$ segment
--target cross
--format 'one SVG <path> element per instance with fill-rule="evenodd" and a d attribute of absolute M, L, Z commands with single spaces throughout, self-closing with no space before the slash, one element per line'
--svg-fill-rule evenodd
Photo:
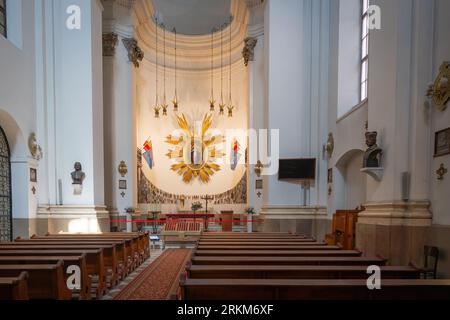
<path fill-rule="evenodd" d="M 211 196 L 206 195 L 208 196 L 201 197 L 201 199 L 206 201 L 206 213 L 208 213 L 208 202 L 209 200 L 213 200 L 215 198 Z"/>
<path fill-rule="evenodd" d="M 444 179 L 444 175 L 449 171 L 444 167 L 444 164 L 441 164 L 439 169 L 436 172 L 436 173 L 438 176 L 437 180 L 442 180 Z"/>
<path fill-rule="evenodd" d="M 260 191 L 258 191 L 257 196 L 260 198 L 262 194 Z"/>
<path fill-rule="evenodd" d="M 124 198 L 125 194 L 125 192 L 123 190 L 121 194 L 122 198 Z"/>
<path fill-rule="evenodd" d="M 34 196 L 36 193 L 36 189 L 34 185 L 31 190 Z"/>

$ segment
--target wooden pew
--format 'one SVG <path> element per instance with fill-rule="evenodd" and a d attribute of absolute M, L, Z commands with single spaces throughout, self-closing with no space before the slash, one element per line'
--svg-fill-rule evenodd
<path fill-rule="evenodd" d="M 186 267 L 187 277 L 195 279 L 368 279 L 367 269 L 367 266 L 317 266 L 273 265 L 191 265 L 189 262 Z M 380 266 L 382 279 L 420 279 L 420 270 L 409 266 Z"/>
<path fill-rule="evenodd" d="M 207 250 L 238 251 L 243 250 L 248 251 L 253 250 L 251 251 L 266 250 L 282 250 L 286 251 L 291 250 L 304 250 L 302 251 L 311 250 L 317 251 L 322 250 L 340 250 L 343 248 L 339 246 L 285 246 L 281 245 L 255 246 L 248 245 L 242 246 L 226 246 L 218 245 L 208 246 L 198 245 L 196 250 Z"/>
<path fill-rule="evenodd" d="M 14 243 L 22 244 L 43 245 L 49 244 L 62 245 L 112 245 L 115 247 L 117 262 L 117 274 L 120 279 L 123 279 L 129 273 L 128 269 L 128 261 L 129 261 L 127 253 L 126 244 L 127 241 L 121 239 L 117 240 L 95 240 L 59 239 L 28 239 L 30 240 L 17 238 Z"/>
<path fill-rule="evenodd" d="M 259 257 L 237 256 L 225 256 L 221 257 L 213 256 L 194 256 L 190 259 L 193 265 L 336 265 L 341 266 L 345 265 L 352 266 L 366 266 L 373 265 L 384 266 L 386 262 L 386 259 L 375 257 L 372 258 L 368 257 L 265 257 L 267 256 Z"/>
<path fill-rule="evenodd" d="M 146 249 L 139 235 L 122 235 L 88 234 L 47 234 L 45 237 L 32 236 L 31 239 L 36 239 L 43 240 L 50 239 L 54 240 L 58 239 L 69 240 L 94 241 L 107 241 L 111 240 L 113 241 L 122 240 L 126 241 L 125 246 L 126 244 L 127 255 L 130 260 L 128 264 L 130 273 L 133 270 L 145 260 L 145 251 Z"/>
<path fill-rule="evenodd" d="M 150 256 L 150 245 L 149 232 L 141 233 L 143 232 L 106 232 L 102 233 L 65 233 L 51 234 L 47 233 L 47 234 L 55 237 L 61 236 L 65 236 L 69 235 L 85 237 L 98 236 L 108 237 L 121 238 L 132 236 L 138 238 L 138 246 L 144 260 Z"/>
<path fill-rule="evenodd" d="M 82 254 L 86 254 L 86 262 L 87 272 L 91 280 L 91 287 L 95 289 L 94 293 L 97 299 L 100 299 L 106 292 L 106 268 L 103 256 L 103 249 L 81 250 L 42 250 L 38 249 L 32 250 L 26 249 L 24 250 L 0 250 L 0 257 L 29 256 L 61 256 L 64 261 L 64 256 L 74 256 Z"/>
<path fill-rule="evenodd" d="M 117 256 L 116 251 L 116 246 L 111 244 L 103 245 L 70 244 L 62 243 L 57 244 L 53 243 L 49 244 L 50 243 L 41 244 L 38 242 L 25 243 L 13 242 L 0 242 L 0 251 L 11 250 L 79 250 L 103 249 L 103 256 L 106 269 L 106 282 L 108 287 L 115 286 L 118 282 L 119 276 L 119 272 Z"/>
<path fill-rule="evenodd" d="M 223 236 L 242 237 L 263 236 L 276 236 L 280 237 L 287 236 L 291 236 L 304 237 L 303 235 L 299 235 L 285 232 L 237 232 L 205 232 L 201 235 L 204 237 L 213 236 Z"/>
<path fill-rule="evenodd" d="M 21 272 L 19 276 L 15 277 L 0 277 L 0 300 L 29 300 L 28 289 L 28 285 L 27 281 L 29 277 L 28 272 Z"/>
<path fill-rule="evenodd" d="M 72 292 L 68 289 L 64 278 L 63 261 L 59 261 L 55 264 L 30 264 L 8 265 L 0 265 L 0 277 L 14 277 L 18 276 L 24 271 L 29 274 L 28 282 L 28 293 L 30 299 L 45 299 L 68 300 L 72 298 Z"/>
<path fill-rule="evenodd" d="M 180 297 L 184 300 L 411 300 L 415 299 L 428 300 L 450 300 L 450 280 L 396 279 L 387 279 L 381 282 L 382 290 L 368 290 L 366 280 L 357 279 L 351 280 L 308 280 L 286 279 L 182 279 L 180 281 L 181 292 Z"/>
<path fill-rule="evenodd" d="M 276 240 L 272 241 L 257 239 L 241 240 L 237 241 L 237 240 L 233 241 L 227 240 L 223 241 L 221 240 L 217 241 L 213 240 L 204 240 L 200 239 L 197 243 L 200 245 L 225 245 L 229 246 L 244 245 L 260 246 L 275 245 L 291 246 L 306 245 L 327 246 L 327 243 L 323 242 L 298 240 L 288 240 L 278 241 Z"/>
<path fill-rule="evenodd" d="M 268 241 L 272 239 L 297 240 L 312 241 L 316 241 L 316 239 L 296 236 L 269 236 L 271 235 L 263 236 L 253 236 L 245 237 L 225 236 L 212 236 L 204 237 L 202 234 L 201 239 L 204 240 L 214 240 L 212 239 L 221 240 L 229 240 L 233 239 L 248 240 L 259 239 Z"/>
<path fill-rule="evenodd" d="M 55 238 L 51 236 L 42 237 L 38 237 L 34 236 L 30 240 L 16 239 L 16 242 L 24 242 L 35 241 L 42 242 L 57 243 L 62 242 L 72 244 L 90 244 L 94 243 L 105 244 L 112 244 L 116 245 L 116 249 L 120 271 L 119 272 L 123 278 L 127 275 L 137 267 L 136 254 L 137 256 L 137 248 L 133 247 L 132 238 L 126 239 L 97 238 L 87 238 L 89 239 L 74 237 L 76 238 L 68 237 L 59 237 Z"/>
<path fill-rule="evenodd" d="M 0 256 L 0 267 L 3 265 L 21 265 L 56 264 L 60 261 L 63 261 L 64 271 L 63 273 L 64 277 L 64 281 L 65 285 L 70 274 L 67 273 L 68 266 L 75 265 L 79 267 L 81 272 L 80 277 L 81 277 L 80 282 L 81 287 L 79 291 L 72 292 L 72 297 L 77 297 L 81 300 L 88 300 L 92 297 L 90 296 L 91 286 L 91 281 L 89 277 L 87 272 L 86 261 L 86 257 L 84 253 L 76 256 Z"/>
<path fill-rule="evenodd" d="M 197 256 L 211 256 L 222 257 L 226 256 L 243 257 L 266 257 L 264 256 L 273 257 L 302 257 L 300 256 L 309 257 L 357 257 L 361 256 L 362 252 L 355 250 L 272 250 L 235 250 L 195 250 L 194 253 Z"/>

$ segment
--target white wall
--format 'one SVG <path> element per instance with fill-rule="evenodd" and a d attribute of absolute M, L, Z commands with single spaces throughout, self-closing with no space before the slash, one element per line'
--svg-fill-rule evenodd
<path fill-rule="evenodd" d="M 448 190 L 450 190 L 450 174 L 445 175 L 444 180 L 438 182 L 436 172 L 442 162 L 448 170 L 450 167 L 450 155 L 435 158 L 431 156 L 433 150 L 430 151 L 429 156 L 431 164 L 429 174 L 432 178 L 430 181 L 433 219 L 433 224 L 450 225 L 450 212 L 449 214 L 450 201 L 448 195 Z M 435 46 L 433 60 L 433 74 L 435 77 L 438 73 L 439 67 L 443 61 L 450 61 L 450 44 L 448 40 L 448 31 L 450 27 L 450 21 L 448 14 L 450 11 L 450 2 L 443 0 L 437 0 L 434 11 L 435 17 L 434 32 Z M 450 107 L 447 103 L 446 111 L 440 112 L 433 107 L 431 112 L 432 116 L 431 122 L 432 122 L 431 146 L 434 148 L 434 132 L 450 127 Z"/>
<path fill-rule="evenodd" d="M 33 218 L 36 213 L 36 196 L 32 194 L 31 189 L 33 185 L 29 181 L 29 168 L 37 165 L 31 160 L 27 146 L 27 142 L 29 134 L 36 131 L 35 77 L 35 71 L 34 6 L 34 2 L 17 0 L 12 3 L 8 1 L 10 8 L 8 15 L 8 29 L 9 39 L 0 36 L 0 68 L 1 72 L 0 83 L 0 125 L 4 130 L 7 136 L 11 151 L 12 172 L 13 218 Z"/>
<path fill-rule="evenodd" d="M 287 1 L 268 1 L 266 5 L 265 30 L 265 38 L 268 74 L 268 120 L 267 124 L 269 129 L 280 129 L 280 158 L 303 158 L 314 157 L 318 160 L 317 171 L 317 179 L 309 194 L 306 205 L 326 205 L 326 162 L 323 158 L 322 147 L 326 140 L 327 132 L 327 108 L 328 102 L 322 97 L 327 97 L 328 91 L 329 1 L 303 1 L 289 0 Z M 278 181 L 277 175 L 268 177 L 267 205 L 303 205 L 302 191 L 300 184 Z"/>

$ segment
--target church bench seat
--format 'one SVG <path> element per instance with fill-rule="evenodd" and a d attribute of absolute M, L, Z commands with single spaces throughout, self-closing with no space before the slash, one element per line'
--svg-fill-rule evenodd
<path fill-rule="evenodd" d="M 72 291 L 73 295 L 78 297 L 82 300 L 89 300 L 91 297 L 91 280 L 88 274 L 87 270 L 86 261 L 86 257 L 84 253 L 83 254 L 74 256 L 0 256 L 0 267 L 4 265 L 24 265 L 51 264 L 55 264 L 59 261 L 63 261 L 64 271 L 64 280 L 66 284 L 67 279 L 72 273 L 68 274 L 67 269 L 72 265 L 77 265 L 80 269 L 80 281 L 81 289 L 73 292 Z"/>
<path fill-rule="evenodd" d="M 46 237 L 53 238 L 68 239 L 98 240 L 103 239 L 111 240 L 118 239 L 125 239 L 133 241 L 132 242 L 133 253 L 134 252 L 139 254 L 138 258 L 138 262 L 141 263 L 149 256 L 149 250 L 150 246 L 148 233 L 106 233 L 98 234 L 94 233 L 82 234 L 73 233 L 51 234 L 47 233 Z M 38 237 L 34 237 L 40 239 L 45 237 Z"/>
<path fill-rule="evenodd" d="M 138 237 L 139 248 L 143 251 L 144 257 L 145 259 L 149 257 L 150 253 L 150 241 L 149 232 L 147 231 L 145 232 L 114 232 L 92 233 L 79 233 L 75 235 L 87 236 L 94 235 L 110 237 L 126 237 L 131 236 Z M 69 234 L 74 234 L 72 233 L 62 233 L 62 235 Z"/>
<path fill-rule="evenodd" d="M 241 257 L 245 256 L 250 257 L 298 257 L 304 256 L 305 257 L 357 257 L 361 256 L 362 252 L 355 250 L 280 250 L 274 250 L 268 249 L 266 250 L 195 250 L 194 253 L 197 256 L 237 256 Z"/>
<path fill-rule="evenodd" d="M 339 246 L 292 246 L 274 245 L 260 246 L 244 245 L 232 246 L 224 245 L 226 246 L 220 245 L 211 245 L 206 246 L 202 245 L 198 245 L 196 250 L 208 250 L 237 251 L 242 250 L 246 251 L 273 250 L 281 250 L 285 251 L 294 250 L 303 250 L 301 251 L 312 250 L 316 251 L 325 250 L 340 250 L 343 248 Z"/>
<path fill-rule="evenodd" d="M 193 265 L 189 264 L 185 267 L 188 278 L 199 279 L 368 279 L 367 269 L 367 266 L 318 266 L 284 265 Z M 420 276 L 420 270 L 409 266 L 380 266 L 382 279 L 418 279 Z"/>
<path fill-rule="evenodd" d="M 35 250 L 24 249 L 26 250 L 0 250 L 0 257 L 33 256 L 45 257 L 48 256 L 61 256 L 63 260 L 67 256 L 73 256 L 85 254 L 86 258 L 86 266 L 87 272 L 91 280 L 91 285 L 95 290 L 95 295 L 98 300 L 106 293 L 106 268 L 103 256 L 103 249 L 79 250 L 39 250 L 33 249 Z"/>
<path fill-rule="evenodd" d="M 192 264 L 199 265 L 330 265 L 367 266 L 371 265 L 384 266 L 386 263 L 386 259 L 374 257 L 373 258 L 367 257 L 270 257 L 264 256 L 258 257 L 250 256 L 194 256 L 191 258 Z"/>
<path fill-rule="evenodd" d="M 397 279 L 387 279 L 381 282 L 381 290 L 368 290 L 365 279 L 328 279 L 324 280 L 272 279 L 180 279 L 180 298 L 184 300 L 308 300 L 410 300 L 414 299 L 435 300 L 450 299 L 450 280 Z"/>
<path fill-rule="evenodd" d="M 115 248 L 117 260 L 117 274 L 120 279 L 125 277 L 129 272 L 129 257 L 131 257 L 131 253 L 127 249 L 127 241 L 121 239 L 117 240 L 88 240 L 66 239 L 22 239 L 19 238 L 14 241 L 15 243 L 38 244 L 48 244 L 71 245 L 113 245 Z"/>
<path fill-rule="evenodd" d="M 271 245 L 294 246 L 327 246 L 327 243 L 321 242 L 311 241 L 305 242 L 307 241 L 278 241 L 266 240 L 262 241 L 254 240 L 227 241 L 200 240 L 199 240 L 197 245 L 215 245 L 238 246 L 242 245 L 263 246 Z"/>
<path fill-rule="evenodd" d="M 62 241 L 68 243 L 80 244 L 85 243 L 91 243 L 93 242 L 103 244 L 112 244 L 116 245 L 116 249 L 118 258 L 119 266 L 123 269 L 121 273 L 123 277 L 127 275 L 135 269 L 139 264 L 140 259 L 139 258 L 138 248 L 133 242 L 133 238 L 123 238 L 119 239 L 115 238 L 97 237 L 88 238 L 84 237 L 81 238 L 77 236 L 74 237 L 70 236 L 55 237 L 51 236 L 40 237 L 34 236 L 28 241 L 45 241 L 53 243 Z"/>
<path fill-rule="evenodd" d="M 27 272 L 21 272 L 19 276 L 9 277 L 0 277 L 0 300 L 29 300 L 28 289 L 28 283 L 27 281 L 29 276 Z"/>
<path fill-rule="evenodd" d="M 32 299 L 43 299 L 66 300 L 70 300 L 72 297 L 72 292 L 68 289 L 64 278 L 63 261 L 59 261 L 54 264 L 20 264 L 0 265 L 0 277 L 14 277 L 19 275 L 24 271 L 28 273 L 29 277 L 27 281 L 29 298 Z"/>
<path fill-rule="evenodd" d="M 116 246 L 111 244 L 96 245 L 94 244 L 77 244 L 55 243 L 45 243 L 41 244 L 40 242 L 0 242 L 0 251 L 15 250 L 82 250 L 103 249 L 103 259 L 106 270 L 106 281 L 108 288 L 116 285 L 119 279 L 119 273 L 118 260 L 116 252 Z"/>

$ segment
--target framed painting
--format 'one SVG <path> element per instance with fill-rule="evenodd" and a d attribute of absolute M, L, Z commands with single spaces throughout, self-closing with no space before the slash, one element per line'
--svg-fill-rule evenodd
<path fill-rule="evenodd" d="M 442 130 L 435 133 L 434 158 L 435 157 L 437 157 L 445 155 L 450 154 L 450 128 L 449 128 Z"/>

